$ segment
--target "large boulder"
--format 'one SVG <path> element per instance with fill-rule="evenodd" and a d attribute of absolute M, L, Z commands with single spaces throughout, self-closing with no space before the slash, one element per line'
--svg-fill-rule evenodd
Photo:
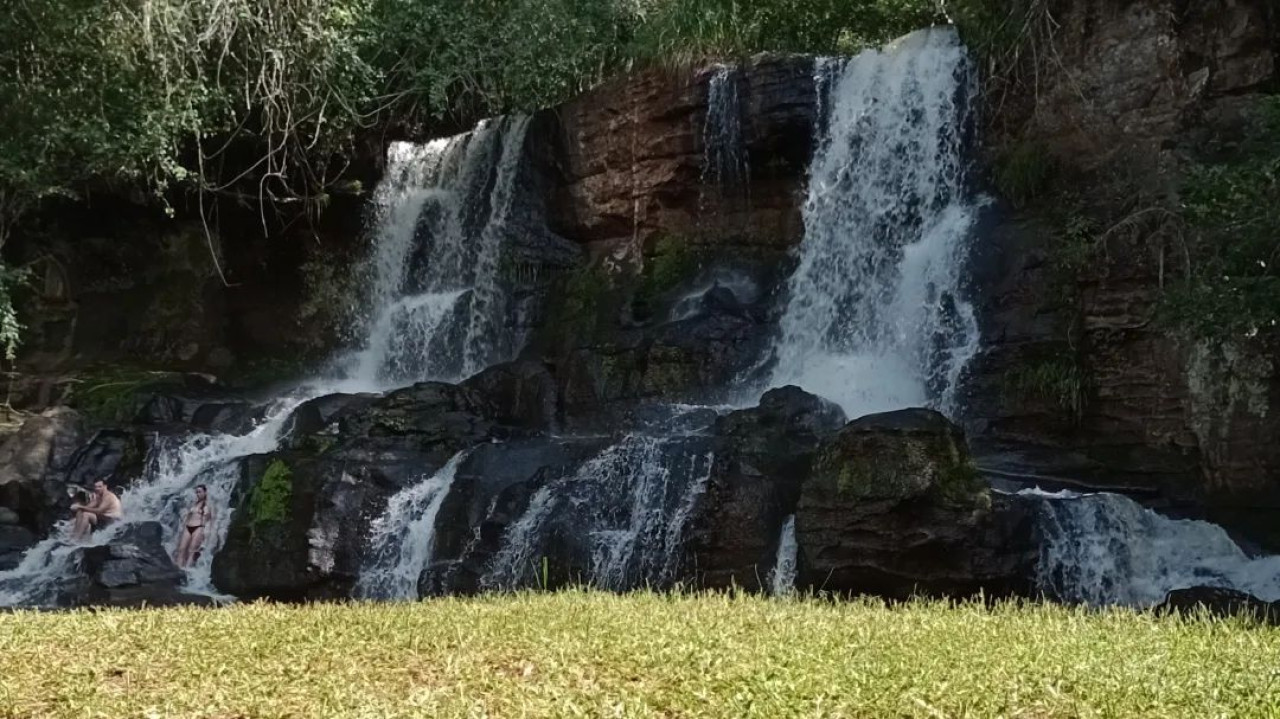
<path fill-rule="evenodd" d="M 937 412 L 923 409 L 910 409 L 864 417 L 850 423 L 818 447 L 809 480 L 803 486 L 796 513 L 796 533 L 800 559 L 799 585 L 808 589 L 903 598 L 916 594 L 964 596 L 983 591 L 987 596 L 1029 593 L 1034 560 L 1033 519 L 1030 510 L 1015 499 L 992 495 L 969 458 L 962 431 Z"/>
<path fill-rule="evenodd" d="M 23 523 L 33 530 L 41 530 L 57 500 L 57 492 L 49 493 L 45 482 L 60 479 L 70 465 L 84 437 L 84 422 L 79 412 L 66 408 L 54 408 L 27 418 L 19 429 L 0 444 L 0 507 L 16 512 Z"/>
<path fill-rule="evenodd" d="M 513 436 L 520 434 L 502 426 L 495 420 L 499 410 L 483 394 L 471 388 L 436 382 L 424 382 L 389 394 L 367 405 L 357 405 L 336 415 L 338 451 L 345 456 L 368 455 L 380 452 L 421 452 L 431 456 L 437 468 L 462 449 L 493 437 Z"/>
<path fill-rule="evenodd" d="M 1170 591 L 1163 602 L 1156 607 L 1156 613 L 1193 614 L 1201 612 L 1220 617 L 1243 617 L 1274 625 L 1280 625 L 1280 602 L 1268 602 L 1244 592 L 1217 587 L 1199 586 Z"/>
<path fill-rule="evenodd" d="M 556 380 L 544 363 L 532 360 L 522 360 L 493 366 L 466 380 L 461 386 L 477 392 L 488 400 L 496 409 L 499 420 L 512 425 L 539 430 L 551 429 L 557 424 L 561 414 Z"/>
<path fill-rule="evenodd" d="M 239 509 L 234 516 L 224 546 L 213 559 L 213 582 L 220 590 L 245 599 L 264 597 L 284 601 L 349 597 L 359 573 L 362 551 L 370 520 L 383 506 L 395 487 L 375 466 L 345 462 L 294 451 L 245 458 L 241 464 L 241 475 L 232 500 Z"/>
<path fill-rule="evenodd" d="M 518 438 L 528 431 L 499 422 L 496 405 L 474 388 L 429 381 L 379 397 L 368 395 L 334 395 L 309 402 L 297 408 L 280 452 L 244 459 L 232 502 L 238 508 L 223 548 L 213 559 L 214 584 L 222 590 L 243 598 L 260 597 L 292 601 L 350 596 L 360 572 L 370 523 L 382 512 L 390 495 L 433 474 L 461 452 L 497 439 Z"/>
<path fill-rule="evenodd" d="M 691 531 L 690 548 L 698 586 L 763 588 L 774 563 L 780 532 L 787 516 L 795 511 L 803 484 L 809 475 L 814 453 L 822 440 L 838 430 L 846 422 L 843 412 L 835 404 L 791 386 L 765 392 L 758 407 L 725 414 L 715 423 L 716 453 L 704 503 Z"/>
<path fill-rule="evenodd" d="M 186 576 L 172 561 L 163 543 L 161 526 L 153 521 L 125 526 L 108 544 L 79 549 L 77 563 L 81 576 L 67 588 L 73 588 L 64 595 L 62 603 L 72 606 L 168 606 L 184 604 L 208 604 L 212 601 L 209 597 L 184 593 L 181 588 Z"/>

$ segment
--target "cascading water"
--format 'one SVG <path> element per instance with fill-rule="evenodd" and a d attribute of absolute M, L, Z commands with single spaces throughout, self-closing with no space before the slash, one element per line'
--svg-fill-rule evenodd
<path fill-rule="evenodd" d="M 417 598 L 419 577 L 430 561 L 434 544 L 436 518 L 453 483 L 459 465 L 467 454 L 459 453 L 433 475 L 401 491 L 391 498 L 384 513 L 372 523 L 368 554 L 357 584 L 356 592 L 359 597 L 374 599 L 409 600 Z"/>
<path fill-rule="evenodd" d="M 795 515 L 789 515 L 783 525 L 779 539 L 779 543 L 774 566 L 770 574 L 770 585 L 771 593 L 775 596 L 787 596 L 794 592 L 797 573 L 798 551 L 795 529 Z"/>
<path fill-rule="evenodd" d="M 796 269 L 789 282 L 770 386 L 794 384 L 839 403 L 850 417 L 905 407 L 929 405 L 948 411 L 958 375 L 975 352 L 978 335 L 973 310 L 961 296 L 966 243 L 977 205 L 967 191 L 963 139 L 969 119 L 975 72 L 954 30 L 936 27 L 906 36 L 885 50 L 868 50 L 849 61 L 833 80 L 830 62 L 818 63 L 818 86 L 830 86 L 820 114 L 821 139 L 811 166 L 808 194 L 803 210 L 805 231 Z"/>
<path fill-rule="evenodd" d="M 174 546 L 183 510 L 194 499 L 192 489 L 199 483 L 206 484 L 210 504 L 226 509 L 233 488 L 240 475 L 236 459 L 274 450 L 291 412 L 302 400 L 298 397 L 278 399 L 269 409 L 265 419 L 246 435 L 203 435 L 162 440 L 152 451 L 144 476 L 121 495 L 125 518 L 113 526 L 93 534 L 85 545 L 69 543 L 66 538 L 70 523 L 64 522 L 54 528 L 50 536 L 31 549 L 13 571 L 0 573 L 0 606 L 29 605 L 48 605 L 57 601 L 62 582 L 72 572 L 76 555 L 81 547 L 108 544 L 129 524 L 148 521 L 161 522 L 166 546 Z M 214 525 L 207 532 L 207 539 L 200 558 L 188 571 L 187 590 L 193 593 L 215 595 L 210 579 L 212 557 L 224 540 L 232 515 L 225 510 L 217 512 Z"/>
<path fill-rule="evenodd" d="M 426 379 L 459 379 L 515 353 L 517 337 L 499 330 L 506 308 L 498 278 L 504 229 L 516 198 L 516 175 L 529 119 L 511 118 L 483 123 L 472 133 L 419 146 L 396 142 L 389 150 L 386 176 L 376 192 L 377 219 L 372 252 L 364 271 L 368 279 L 368 309 L 354 333 L 363 337 L 360 351 L 346 357 L 337 375 L 298 387 L 270 404 L 264 420 L 245 435 L 197 434 L 162 441 L 152 448 L 146 471 L 121 495 L 125 519 L 77 546 L 68 542 L 66 521 L 55 527 L 48 538 L 30 550 L 16 569 L 0 574 L 0 606 L 52 604 L 73 572 L 78 548 L 109 543 L 129 524 L 154 520 L 163 526 L 166 546 L 176 545 L 175 533 L 196 484 L 207 484 L 210 502 L 219 509 L 198 563 L 187 572 L 186 591 L 213 594 L 210 571 L 213 556 L 224 541 L 234 512 L 229 500 L 239 476 L 239 458 L 275 451 L 293 409 L 306 400 L 334 392 L 379 392 Z M 406 523 L 419 519 L 406 509 Z"/>
<path fill-rule="evenodd" d="M 1081 495 L 1065 492 L 1054 494 L 1023 492 L 1042 497 L 1039 584 L 1044 593 L 1063 600 L 1098 605 L 1150 606 L 1163 600 L 1170 590 L 1199 586 L 1213 586 L 1245 592 L 1268 601 L 1280 600 L 1280 556 L 1250 558 L 1221 527 L 1204 521 L 1169 519 L 1125 497 L 1107 493 Z"/>
<path fill-rule="evenodd" d="M 518 339 L 500 329 L 508 310 L 499 278 L 502 242 L 517 195 L 517 180 L 529 117 L 482 122 L 473 132 L 422 146 L 394 142 L 388 152 L 389 168 L 375 198 L 379 218 L 375 249 L 365 270 L 371 278 L 370 308 L 361 350 L 348 360 L 348 375 L 365 386 L 389 389 L 425 379 L 456 381 L 516 354 Z M 413 261 L 425 249 L 425 260 Z"/>
<path fill-rule="evenodd" d="M 521 519 L 508 529 L 502 548 L 494 558 L 482 583 L 489 588 L 508 589 L 537 584 L 538 570 L 548 539 L 561 526 L 587 541 L 587 574 L 583 579 L 606 589 L 623 590 L 647 584 L 661 586 L 675 580 L 686 526 L 706 487 L 712 462 L 710 453 L 688 445 L 688 438 L 630 435 L 581 466 L 575 474 L 548 484 L 535 493 Z"/>

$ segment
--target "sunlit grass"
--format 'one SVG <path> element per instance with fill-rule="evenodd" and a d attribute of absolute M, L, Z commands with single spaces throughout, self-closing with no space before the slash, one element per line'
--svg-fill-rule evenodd
<path fill-rule="evenodd" d="M 241 606 L 219 610 L 188 609 L 51 614 L 17 613 L 0 616 L 0 717 L 248 716 L 252 717 L 547 716 L 777 717 L 1272 717 L 1280 714 L 1280 631 L 1235 620 L 1185 619 L 1125 611 L 1093 612 L 1046 606 L 911 604 L 890 608 L 877 604 L 701 596 L 629 595 L 570 592 L 440 600 L 400 605 Z"/>

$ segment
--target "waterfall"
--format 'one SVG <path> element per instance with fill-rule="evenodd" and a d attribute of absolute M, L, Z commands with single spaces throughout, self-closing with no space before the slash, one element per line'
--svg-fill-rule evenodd
<path fill-rule="evenodd" d="M 703 129 L 704 153 L 701 183 L 703 189 L 745 186 L 749 179 L 749 170 L 743 144 L 737 68 L 727 65 L 716 65 L 708 84 L 708 107 Z"/>
<path fill-rule="evenodd" d="M 401 491 L 391 498 L 383 514 L 372 523 L 369 544 L 370 549 L 357 583 L 356 596 L 373 599 L 411 600 L 418 598 L 418 579 L 430 562 L 434 545 L 436 518 L 453 483 L 459 465 L 466 455 L 465 451 L 456 455 L 436 473 Z"/>
<path fill-rule="evenodd" d="M 507 589 L 536 584 L 538 568 L 549 538 L 561 528 L 584 541 L 585 580 L 606 589 L 623 590 L 645 585 L 665 586 L 677 578 L 686 526 L 706 488 L 713 459 L 710 454 L 688 444 L 687 438 L 629 435 L 581 466 L 573 475 L 554 481 L 538 490 L 521 518 L 511 526 L 482 583 L 489 588 Z"/>
<path fill-rule="evenodd" d="M 360 350 L 347 360 L 349 377 L 362 387 L 390 389 L 426 379 L 457 381 L 513 356 L 519 350 L 512 333 L 501 332 L 508 311 L 506 295 L 500 284 L 502 245 L 517 198 L 517 183 L 529 120 L 528 116 L 483 122 L 470 133 L 420 146 L 394 142 L 389 150 L 387 175 L 376 192 L 377 226 L 374 249 L 363 271 L 371 286 Z"/>
<path fill-rule="evenodd" d="M 798 265 L 788 284 L 770 387 L 794 384 L 839 403 L 849 417 L 910 406 L 932 405 L 948 412 L 959 373 L 976 351 L 977 333 L 975 314 L 963 297 L 965 246 L 977 205 L 966 191 L 963 137 L 971 115 L 969 103 L 974 93 L 974 72 L 966 52 L 953 29 L 935 28 L 910 34 L 884 50 L 867 50 L 846 63 L 834 78 L 831 62 L 818 62 L 816 82 L 827 89 L 819 114 L 820 141 L 811 165 L 808 193 L 803 209 L 805 236 L 799 248 Z"/>
<path fill-rule="evenodd" d="M 79 545 L 68 542 L 69 522 L 54 526 L 50 536 L 32 548 L 14 570 L 0 573 L 0 606 L 53 604 L 64 582 L 74 575 L 74 558 L 79 547 L 108 544 L 128 524 L 155 520 L 163 526 L 165 546 L 172 551 L 181 518 L 197 484 L 207 484 L 209 500 L 218 510 L 198 563 L 187 571 L 186 591 L 215 595 L 210 579 L 211 558 L 223 544 L 235 511 L 229 500 L 240 475 L 239 459 L 276 450 L 293 409 L 306 400 L 335 392 L 381 392 L 427 379 L 459 379 L 516 353 L 514 333 L 500 332 L 507 302 L 498 281 L 505 229 L 517 200 L 519 162 L 529 118 L 519 117 L 483 122 L 471 133 L 420 145 L 394 142 L 388 150 L 386 175 L 375 192 L 372 250 L 360 271 L 368 287 L 365 310 L 352 332 L 361 338 L 359 350 L 340 358 L 339 376 L 314 379 L 271 402 L 264 419 L 246 435 L 194 434 L 162 440 L 152 448 L 145 471 L 121 496 L 125 519 Z M 418 506 L 405 497 L 404 523 L 419 526 Z M 429 545 L 409 551 L 430 553 Z"/>
<path fill-rule="evenodd" d="M 1169 519 L 1123 496 L 1106 493 L 1079 495 L 1067 492 L 1051 495 L 1035 492 L 1044 499 L 1040 510 L 1042 539 L 1039 567 L 1039 584 L 1043 592 L 1058 599 L 1095 605 L 1149 606 L 1161 602 L 1170 590 L 1197 586 L 1213 586 L 1243 591 L 1268 601 L 1280 600 L 1280 556 L 1250 557 L 1219 526 L 1203 521 Z"/>
<path fill-rule="evenodd" d="M 788 596 L 794 592 L 797 573 L 798 548 L 795 530 L 795 515 L 789 515 L 784 522 L 780 535 L 778 548 L 774 567 L 770 574 L 770 583 L 771 593 L 775 596 Z"/>

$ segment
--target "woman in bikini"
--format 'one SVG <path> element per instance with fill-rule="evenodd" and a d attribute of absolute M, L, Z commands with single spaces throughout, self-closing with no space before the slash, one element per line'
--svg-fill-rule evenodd
<path fill-rule="evenodd" d="M 195 487 L 196 500 L 185 512 L 183 525 L 174 558 L 176 564 L 183 568 L 191 566 L 198 558 L 205 537 L 206 529 L 214 521 L 214 513 L 208 502 L 206 486 L 202 484 Z"/>

